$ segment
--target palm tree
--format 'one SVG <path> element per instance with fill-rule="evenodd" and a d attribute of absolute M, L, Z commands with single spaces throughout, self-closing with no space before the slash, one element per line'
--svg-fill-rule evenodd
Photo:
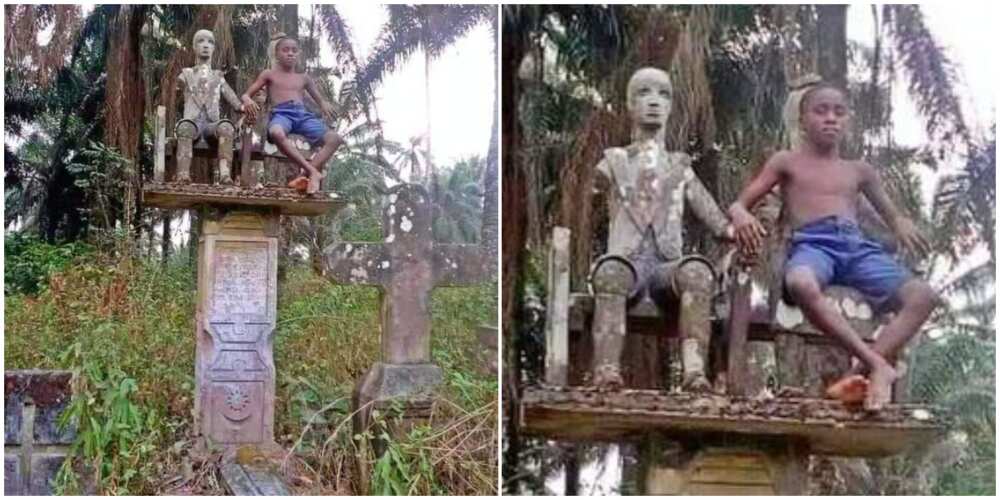
<path fill-rule="evenodd" d="M 485 167 L 483 158 L 474 156 L 459 161 L 449 168 L 445 169 L 437 178 L 439 185 L 433 188 L 440 194 L 435 204 L 434 227 L 434 241 L 470 244 L 479 243 L 481 222 L 483 217 L 483 194 L 480 190 L 480 182 Z"/>
<path fill-rule="evenodd" d="M 423 51 L 425 59 L 425 97 L 427 128 L 425 137 L 429 168 L 433 172 L 433 163 L 431 155 L 430 102 L 430 62 L 441 54 L 444 49 L 465 35 L 478 24 L 488 22 L 496 16 L 495 6 L 483 5 L 419 5 L 415 6 L 393 5 L 388 7 L 389 19 L 381 30 L 375 47 L 368 60 L 358 72 L 357 82 L 361 96 L 367 100 L 372 98 L 372 89 L 404 62 L 419 48 Z M 414 181 L 420 181 L 427 172 L 414 175 Z"/>

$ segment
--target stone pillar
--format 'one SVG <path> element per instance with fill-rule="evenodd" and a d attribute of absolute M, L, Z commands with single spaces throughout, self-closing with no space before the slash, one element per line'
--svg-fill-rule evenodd
<path fill-rule="evenodd" d="M 662 439 L 654 439 L 644 443 L 646 466 L 638 479 L 642 484 L 642 495 L 715 495 L 732 496 L 755 495 L 805 495 L 808 490 L 808 448 L 790 443 L 769 443 L 763 446 L 749 444 L 745 446 L 705 446 L 692 449 L 683 447 L 678 443 Z"/>
<path fill-rule="evenodd" d="M 203 444 L 222 446 L 228 453 L 243 445 L 274 446 L 273 425 L 275 390 L 275 368 L 273 358 L 273 340 L 276 318 L 277 259 L 279 215 L 277 210 L 231 211 L 217 209 L 202 220 L 198 264 L 198 300 L 196 316 L 196 374 L 195 429 Z"/>

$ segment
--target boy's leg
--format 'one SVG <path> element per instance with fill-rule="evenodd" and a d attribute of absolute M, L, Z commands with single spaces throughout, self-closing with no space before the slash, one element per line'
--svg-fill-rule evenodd
<path fill-rule="evenodd" d="M 272 125 L 268 130 L 269 137 L 279 150 L 298 165 L 309 172 L 311 177 L 315 175 L 322 176 L 303 156 L 295 146 L 288 138 L 285 129 L 280 126 Z"/>
<path fill-rule="evenodd" d="M 917 279 L 910 279 L 898 290 L 897 295 L 900 305 L 899 311 L 891 321 L 883 327 L 871 348 L 887 360 L 895 360 L 900 350 L 915 335 L 937 305 L 939 301 L 937 294 L 927 283 Z M 867 366 L 857 365 L 848 373 L 853 374 L 867 373 Z"/>
<path fill-rule="evenodd" d="M 342 138 L 332 130 L 327 130 L 323 137 L 323 147 L 314 156 L 310 162 L 318 172 L 322 172 L 326 163 L 344 142 Z M 315 190 L 310 185 L 310 193 L 318 191 L 319 185 L 319 180 L 326 175 L 324 174 L 315 180 Z M 314 182 L 310 177 L 310 183 Z"/>
<path fill-rule="evenodd" d="M 795 299 L 808 320 L 821 331 L 837 339 L 857 357 L 868 366 L 871 374 L 870 390 L 865 402 L 866 409 L 877 410 L 889 401 L 891 384 L 897 377 L 896 372 L 890 364 L 872 348 L 867 345 L 835 308 L 826 301 L 818 281 L 810 268 L 802 266 L 789 268 L 785 276 L 785 283 L 790 293 Z"/>

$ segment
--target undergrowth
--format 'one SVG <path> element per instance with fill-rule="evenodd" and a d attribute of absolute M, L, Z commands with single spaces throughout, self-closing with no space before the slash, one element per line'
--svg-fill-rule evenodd
<path fill-rule="evenodd" d="M 69 408 L 80 430 L 74 448 L 79 481 L 104 494 L 221 494 L 218 453 L 195 451 L 193 433 L 195 273 L 185 259 L 176 258 L 166 267 L 139 260 L 125 264 L 95 251 L 72 256 L 72 264 L 48 271 L 36 294 L 5 293 L 5 365 L 7 369 L 45 368 L 74 370 L 78 396 Z M 374 288 L 334 285 L 303 267 L 292 267 L 280 287 L 275 352 L 277 372 L 275 437 L 287 452 L 279 461 L 281 472 L 296 494 L 358 494 L 403 491 L 428 494 L 496 495 L 497 382 L 495 375 L 483 371 L 484 354 L 475 337 L 476 326 L 496 322 L 496 283 L 470 288 L 439 289 L 433 294 L 433 356 L 446 375 L 430 423 L 388 441 L 388 453 L 376 460 L 368 440 L 384 436 L 356 435 L 352 426 L 350 398 L 355 381 L 379 358 L 379 296 Z M 83 487 L 65 473 L 60 485 L 66 493 Z"/>

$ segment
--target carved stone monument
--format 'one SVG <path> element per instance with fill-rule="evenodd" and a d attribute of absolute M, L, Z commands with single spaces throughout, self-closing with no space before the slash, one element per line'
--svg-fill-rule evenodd
<path fill-rule="evenodd" d="M 143 185 L 143 201 L 148 206 L 169 209 L 194 209 L 201 212 L 198 248 L 198 297 L 196 313 L 195 400 L 194 429 L 201 445 L 220 447 L 228 461 L 240 446 L 274 448 L 275 366 L 273 356 L 273 339 L 275 331 L 279 222 L 282 215 L 314 216 L 334 212 L 345 205 L 334 193 L 324 192 L 305 197 L 288 188 L 260 186 L 255 165 L 269 159 L 265 153 L 253 149 L 248 133 L 243 135 L 243 153 L 235 164 L 232 153 L 235 127 L 221 116 L 219 105 L 223 99 L 236 109 L 240 103 L 220 72 L 209 67 L 215 43 L 211 32 L 202 29 L 193 37 L 198 64 L 184 69 L 178 79 L 178 89 L 184 92 L 184 118 L 178 122 L 175 148 L 170 148 L 164 132 L 164 108 L 157 111 L 157 151 L 153 181 Z M 217 147 L 219 174 L 218 184 L 209 175 L 206 182 L 194 182 L 190 170 L 192 157 L 202 157 Z M 233 181 L 233 166 L 242 171 L 237 184 Z M 175 172 L 173 182 L 168 182 L 170 169 Z"/>
<path fill-rule="evenodd" d="M 266 213 L 218 211 L 209 215 L 203 223 L 199 251 L 199 281 L 197 314 L 196 397 L 195 402 L 196 426 L 211 443 L 224 445 L 273 444 L 274 368 L 272 345 L 276 315 L 278 217 Z"/>
<path fill-rule="evenodd" d="M 663 365 L 647 353 L 661 349 L 664 326 L 647 320 L 665 317 L 683 331 L 692 310 L 682 294 L 679 309 L 644 308 L 666 286 L 677 286 L 668 258 L 680 257 L 679 200 L 692 201 L 681 175 L 644 176 L 648 165 L 684 166 L 683 160 L 664 155 L 658 138 L 651 148 L 642 144 L 606 151 L 601 173 L 611 180 L 609 254 L 596 261 L 589 293 L 571 293 L 569 280 L 570 232 L 564 228 L 555 228 L 550 245 L 544 383 L 523 389 L 517 414 L 521 433 L 562 442 L 612 442 L 637 451 L 638 459 L 623 460 L 623 494 L 807 494 L 810 454 L 858 457 L 884 457 L 923 447 L 942 437 L 949 424 L 949 416 L 937 407 L 903 402 L 898 396 L 878 413 L 864 412 L 861 407 L 823 398 L 824 376 L 842 373 L 849 359 L 843 349 L 815 332 L 798 310 L 778 300 L 772 284 L 770 307 L 752 307 L 753 284 L 747 269 L 731 266 L 727 273 L 728 307 L 718 307 L 716 318 L 700 316 L 714 311 L 704 307 L 698 320 L 724 333 L 727 354 L 717 359 L 716 373 L 727 373 L 729 382 L 721 393 L 675 390 L 657 380 Z M 870 308 L 847 290 L 829 294 L 854 327 L 869 334 L 879 325 Z M 761 372 L 749 369 L 750 342 L 769 343 L 774 348 L 779 394 L 750 390 L 769 386 Z M 633 120 L 653 130 L 664 109 L 651 96 Z M 633 90 L 667 100 L 669 88 L 641 84 Z M 705 356 L 692 357 L 686 344 L 682 353 L 684 364 Z M 650 248 L 660 255 L 650 259 Z"/>
<path fill-rule="evenodd" d="M 69 404 L 71 396 L 71 371 L 25 370 L 11 370 L 4 373 L 5 386 L 4 403 L 4 461 L 5 465 L 4 484 L 4 496 L 19 495 L 54 495 L 53 482 L 69 451 L 69 447 L 76 435 L 76 428 L 72 425 L 60 430 L 57 422 L 61 414 Z"/>
<path fill-rule="evenodd" d="M 430 295 L 433 288 L 440 286 L 470 286 L 493 275 L 487 252 L 477 245 L 451 245 L 435 244 L 433 240 L 430 202 L 426 191 L 422 186 L 414 184 L 400 184 L 389 191 L 382 218 L 384 238 L 383 243 L 342 243 L 327 254 L 327 275 L 339 283 L 375 286 L 381 288 L 381 333 L 382 359 L 365 374 L 355 389 L 356 408 L 365 408 L 370 402 L 375 408 L 397 399 L 406 402 L 406 417 L 421 418 L 430 407 L 432 390 L 441 382 L 442 370 L 431 360 L 431 330 Z M 361 411 L 357 423 L 366 427 L 369 411 Z"/>
<path fill-rule="evenodd" d="M 692 158 L 685 153 L 667 151 L 664 146 L 664 129 L 671 110 L 673 89 L 668 73 L 656 68 L 642 68 L 634 73 L 628 84 L 628 106 L 633 128 L 633 142 L 626 147 L 608 148 L 597 168 L 608 191 L 610 225 L 607 254 L 595 263 L 591 278 L 594 291 L 594 339 L 593 380 L 595 385 L 611 387 L 623 385 L 620 360 L 625 347 L 625 319 L 627 311 L 643 307 L 667 311 L 669 301 L 680 304 L 678 324 L 683 368 L 682 387 L 686 390 L 704 391 L 710 389 L 706 374 L 711 300 L 716 288 L 714 271 L 710 262 L 698 255 L 683 255 L 682 220 L 685 209 L 690 209 L 718 238 L 726 237 L 728 220 L 691 169 Z"/>
<path fill-rule="evenodd" d="M 222 71 L 211 69 L 211 60 L 215 47 L 214 33 L 207 30 L 199 30 L 193 37 L 193 47 L 197 61 L 195 66 L 183 69 L 177 80 L 177 90 L 184 95 L 183 119 L 178 122 L 175 128 L 177 139 L 177 166 L 176 181 L 188 183 L 191 179 L 191 162 L 194 147 L 215 148 L 217 152 L 219 183 L 232 184 L 233 149 L 236 129 L 232 121 L 220 118 L 220 102 L 223 98 L 234 110 L 241 110 L 240 100 L 225 80 Z"/>

